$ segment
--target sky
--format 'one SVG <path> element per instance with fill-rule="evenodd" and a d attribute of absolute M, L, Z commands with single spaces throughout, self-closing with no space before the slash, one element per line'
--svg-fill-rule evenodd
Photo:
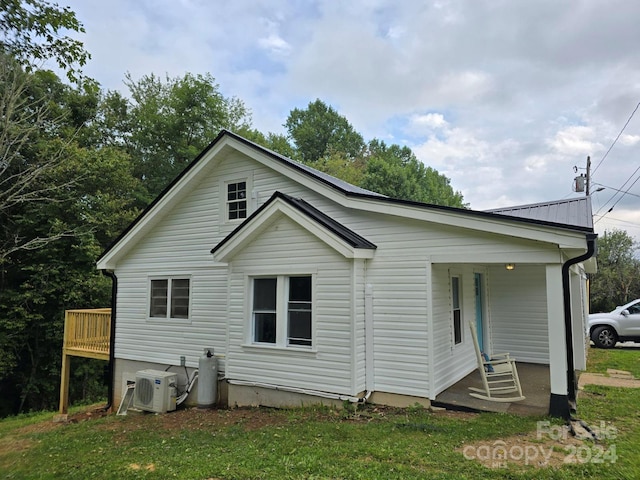
<path fill-rule="evenodd" d="M 586 173 L 587 156 L 591 156 L 591 190 L 596 232 L 621 228 L 640 241 L 640 181 L 640 127 L 640 59 L 640 2 L 625 0 L 462 0 L 458 1 L 372 0 L 233 0 L 58 0 L 59 5 L 71 7 L 87 32 L 78 36 L 92 56 L 83 71 L 108 90 L 128 91 L 123 81 L 128 71 L 134 80 L 148 74 L 175 76 L 211 73 L 225 96 L 238 96 L 252 112 L 253 126 L 263 132 L 286 133 L 283 126 L 291 109 L 304 108 L 317 98 L 334 107 L 368 140 L 375 138 L 410 147 L 421 161 L 448 177 L 472 209 L 480 210 L 584 196 L 573 191 L 574 177 Z"/>

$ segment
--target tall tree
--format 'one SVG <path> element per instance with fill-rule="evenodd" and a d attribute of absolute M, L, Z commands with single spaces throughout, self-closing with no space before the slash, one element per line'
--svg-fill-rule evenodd
<path fill-rule="evenodd" d="M 609 311 L 634 299 L 640 297 L 640 261 L 635 254 L 638 249 L 638 245 L 626 231 L 620 230 L 605 231 L 598 239 L 597 258 L 598 272 L 590 276 L 590 291 L 591 303 L 590 310 L 594 312 Z"/>
<path fill-rule="evenodd" d="M 143 203 L 148 203 L 180 173 L 211 141 L 224 128 L 232 130 L 248 129 L 251 122 L 250 112 L 238 98 L 223 96 L 215 79 L 209 74 L 199 76 L 188 73 L 182 77 L 161 79 L 153 74 L 144 76 L 136 81 L 128 74 L 126 82 L 131 97 L 129 101 L 121 95 L 111 92 L 106 95 L 101 107 L 102 130 L 105 142 L 117 145 L 124 145 L 134 162 L 136 176 L 141 180 L 147 192 L 146 198 L 142 199 Z"/>
<path fill-rule="evenodd" d="M 353 127 L 345 117 L 341 115 L 332 107 L 318 99 L 310 103 L 305 110 L 296 108 L 291 111 L 284 125 L 295 147 L 296 158 L 302 162 L 312 166 L 322 158 L 338 152 L 350 159 L 354 159 L 361 154 L 365 144 L 362 136 Z"/>
<path fill-rule="evenodd" d="M 461 208 L 465 207 L 462 194 L 453 190 L 447 177 L 439 173 L 433 168 L 425 166 L 415 155 L 408 146 L 388 145 L 383 141 L 375 139 L 368 143 L 366 167 L 360 186 L 395 198 L 420 202 Z"/>

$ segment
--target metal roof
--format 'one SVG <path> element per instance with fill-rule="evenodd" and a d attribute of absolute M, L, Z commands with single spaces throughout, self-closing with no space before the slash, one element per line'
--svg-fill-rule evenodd
<path fill-rule="evenodd" d="M 508 216 L 527 219 L 593 229 L 593 221 L 590 197 L 582 197 L 525 205 L 486 210 L 486 212 Z"/>

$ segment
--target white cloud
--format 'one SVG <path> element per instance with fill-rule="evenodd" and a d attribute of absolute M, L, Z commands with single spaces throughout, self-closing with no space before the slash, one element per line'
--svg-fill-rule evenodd
<path fill-rule="evenodd" d="M 640 141 L 640 135 L 631 135 L 625 134 L 620 137 L 619 141 L 620 141 L 622 145 L 627 146 L 633 146 L 639 143 Z"/>
<path fill-rule="evenodd" d="M 585 156 L 601 149 L 601 145 L 594 141 L 596 133 L 592 127 L 582 126 L 570 126 L 558 131 L 553 139 L 549 142 L 551 147 L 557 152 L 562 155 L 573 156 Z"/>
<path fill-rule="evenodd" d="M 272 33 L 265 37 L 258 40 L 258 44 L 263 48 L 269 51 L 278 55 L 287 55 L 291 50 L 291 46 L 284 40 L 276 34 Z"/>
<path fill-rule="evenodd" d="M 93 58 L 84 71 L 109 88 L 121 88 L 126 70 L 136 77 L 149 73 L 176 75 L 211 72 L 225 95 L 237 95 L 253 110 L 255 127 L 280 132 L 289 110 L 319 98 L 334 106 L 368 139 L 374 136 L 395 141 L 403 137 L 423 161 L 451 177 L 453 188 L 460 190 L 474 209 L 558 199 L 572 194 L 573 165 L 583 167 L 588 154 L 596 164 L 611 144 L 640 99 L 640 28 L 640 3 L 617 0 L 606 2 L 540 0 L 536 2 L 495 2 L 488 0 L 440 1 L 436 2 L 377 0 L 290 2 L 285 0 L 220 2 L 159 0 L 143 2 L 84 0 L 67 0 L 87 29 L 84 39 Z M 630 123 L 594 176 L 599 183 L 619 187 L 636 168 L 640 145 L 640 113 Z M 629 197 L 627 211 L 640 211 L 640 199 Z"/>

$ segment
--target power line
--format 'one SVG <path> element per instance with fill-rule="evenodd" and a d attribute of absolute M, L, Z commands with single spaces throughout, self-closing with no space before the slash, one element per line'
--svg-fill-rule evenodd
<path fill-rule="evenodd" d="M 640 101 L 638 103 L 626 122 L 611 145 L 602 158 L 593 170 L 591 174 L 594 174 L 603 162 L 619 139 L 640 106 Z"/>
<path fill-rule="evenodd" d="M 619 192 L 626 193 L 624 194 L 629 195 L 640 198 L 640 195 L 628 192 L 629 191 L 625 192 L 623 190 L 617 189 L 613 187 L 607 186 L 599 183 L 593 182 L 592 186 L 593 185 L 598 185 L 607 189 L 613 190 Z"/>
<path fill-rule="evenodd" d="M 626 191 L 622 190 L 631 180 L 636 174 L 640 169 L 640 165 L 630 176 L 619 189 L 613 189 L 617 191 L 600 207 L 596 213 L 598 213 L 621 192 L 622 194 L 618 200 L 614 204 L 606 213 L 610 213 L 617 204 L 628 192 L 633 185 L 638 181 L 639 177 L 632 183 Z"/>

